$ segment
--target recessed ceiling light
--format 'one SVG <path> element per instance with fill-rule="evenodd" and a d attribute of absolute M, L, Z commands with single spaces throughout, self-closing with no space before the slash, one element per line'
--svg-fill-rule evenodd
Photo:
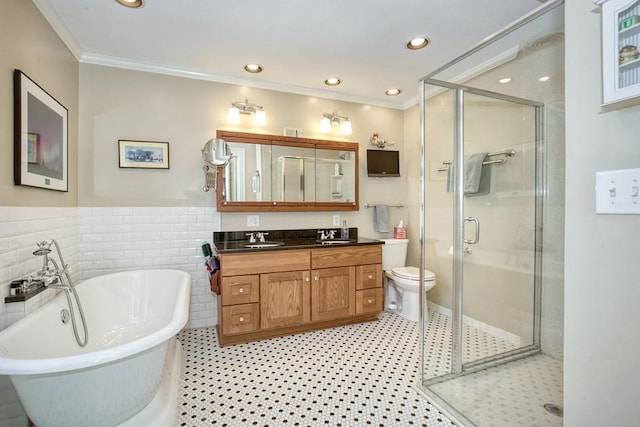
<path fill-rule="evenodd" d="M 324 81 L 325 85 L 330 86 L 336 86 L 340 84 L 341 84 L 341 79 L 335 77 L 332 77 L 328 78 Z"/>
<path fill-rule="evenodd" d="M 131 8 L 138 8 L 142 6 L 143 4 L 143 0 L 116 0 L 118 4 Z"/>
<path fill-rule="evenodd" d="M 508 77 L 506 78 L 502 78 L 498 80 L 499 83 L 504 84 L 511 82 L 512 79 Z"/>
<path fill-rule="evenodd" d="M 394 96 L 399 94 L 403 91 L 401 89 L 397 88 L 391 88 L 385 91 L 386 96 L 387 95 L 390 96 Z"/>
<path fill-rule="evenodd" d="M 540 77 L 539 80 L 541 82 L 545 82 L 549 80 L 550 78 L 550 76 L 542 76 L 544 77 Z"/>
<path fill-rule="evenodd" d="M 261 65 L 253 63 L 248 64 L 244 65 L 244 70 L 250 73 L 259 73 L 263 71 L 263 67 Z"/>
<path fill-rule="evenodd" d="M 416 50 L 421 49 L 425 47 L 429 44 L 429 39 L 423 36 L 419 36 L 421 37 L 416 37 L 407 42 L 406 47 L 411 50 Z"/>

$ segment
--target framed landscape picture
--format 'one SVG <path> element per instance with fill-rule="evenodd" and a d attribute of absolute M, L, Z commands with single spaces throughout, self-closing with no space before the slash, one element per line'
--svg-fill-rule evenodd
<path fill-rule="evenodd" d="M 118 140 L 119 160 L 119 168 L 169 169 L 169 142 L 163 142 L 139 141 L 127 140 Z"/>
<path fill-rule="evenodd" d="M 68 192 L 68 112 L 66 108 L 31 79 L 19 70 L 14 70 L 14 184 L 22 185 Z"/>

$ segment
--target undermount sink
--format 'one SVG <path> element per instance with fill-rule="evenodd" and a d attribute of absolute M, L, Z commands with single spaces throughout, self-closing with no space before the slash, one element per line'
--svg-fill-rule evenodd
<path fill-rule="evenodd" d="M 351 242 L 350 240 L 338 239 L 331 239 L 327 240 L 316 240 L 316 242 L 321 244 L 324 245 L 344 244 L 347 244 Z"/>
<path fill-rule="evenodd" d="M 256 249 L 263 248 L 276 247 L 284 245 L 284 242 L 264 241 L 266 242 L 260 242 L 248 243 L 244 245 L 245 248 Z"/>

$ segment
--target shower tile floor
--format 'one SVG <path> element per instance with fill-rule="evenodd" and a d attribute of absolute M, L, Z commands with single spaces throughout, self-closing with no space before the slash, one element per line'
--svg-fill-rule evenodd
<path fill-rule="evenodd" d="M 383 312 L 379 321 L 219 348 L 214 327 L 183 330 L 179 335 L 184 351 L 178 410 L 178 426 L 204 426 L 215 425 L 238 426 L 318 426 L 322 425 L 339 426 L 446 426 L 461 425 L 448 418 L 412 387 L 420 381 L 419 331 L 417 325 L 392 313 Z M 433 372 L 445 370 L 451 353 L 446 345 L 448 318 L 441 314 L 431 312 L 426 332 L 440 338 L 427 353 L 426 369 Z M 530 413 L 506 413 L 511 407 L 513 393 L 509 387 L 501 396 L 496 389 L 488 407 L 501 412 L 508 423 L 487 425 L 518 425 L 519 420 L 529 420 Z M 473 331 L 474 352 L 492 351 L 509 345 L 481 331 Z M 512 373 L 511 388 L 520 386 L 517 374 Z M 486 395 L 485 385 L 472 386 Z M 454 389 L 471 385 L 447 383 Z M 481 427 L 485 421 L 472 418 Z M 526 385 L 532 380 L 529 375 L 525 377 Z M 545 373 L 536 372 L 535 377 Z"/>

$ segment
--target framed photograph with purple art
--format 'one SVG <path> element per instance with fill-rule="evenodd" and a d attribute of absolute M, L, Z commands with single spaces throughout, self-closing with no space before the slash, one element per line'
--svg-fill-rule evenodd
<path fill-rule="evenodd" d="M 14 184 L 22 185 L 68 192 L 68 112 L 66 108 L 20 70 L 14 70 Z"/>

